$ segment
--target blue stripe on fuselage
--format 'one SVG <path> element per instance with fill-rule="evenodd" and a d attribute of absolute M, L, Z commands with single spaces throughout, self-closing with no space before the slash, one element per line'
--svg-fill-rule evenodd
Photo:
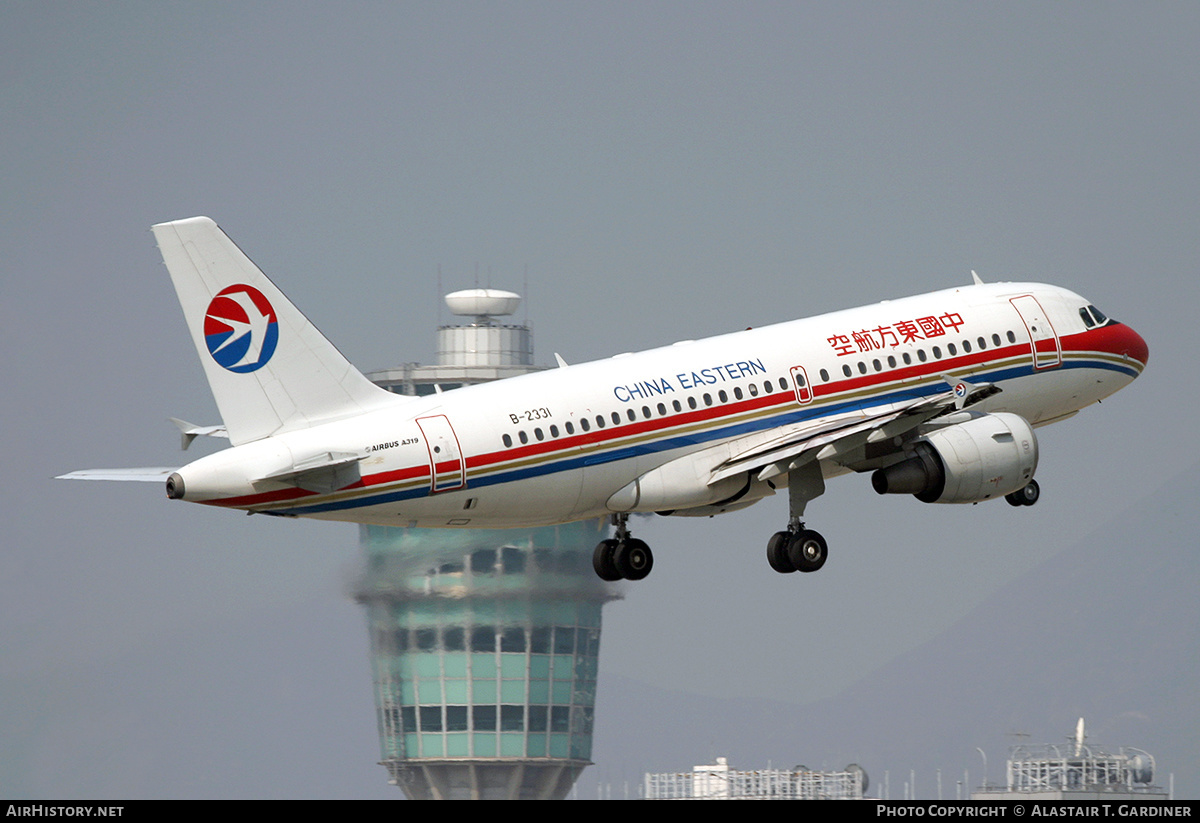
<path fill-rule="evenodd" d="M 941 392 L 929 390 L 939 384 L 930 383 L 923 386 L 902 387 L 871 398 L 850 400 L 816 408 L 799 407 L 791 411 L 756 420 L 662 438 L 638 445 L 617 446 L 608 451 L 560 459 L 538 465 L 478 476 L 467 476 L 471 489 L 604 464 L 651 454 L 728 439 L 762 430 L 832 415 L 858 408 L 864 411 L 878 407 L 932 396 Z M 274 514 L 306 515 L 364 507 L 429 496 L 431 491 L 427 485 L 399 491 L 386 491 L 352 499 L 270 511 Z M 1072 362 L 1066 360 L 1054 369 L 1036 370 L 1029 364 L 1000 369 L 990 373 L 971 375 L 968 380 L 997 383 L 1022 377 L 1065 369 L 1096 368 L 1120 372 L 1136 377 L 1138 373 L 1135 369 L 1103 361 Z M 620 429 L 613 429 L 620 439 Z M 672 418 L 659 418 L 669 423 Z M 947 370 L 953 367 L 947 362 Z"/>

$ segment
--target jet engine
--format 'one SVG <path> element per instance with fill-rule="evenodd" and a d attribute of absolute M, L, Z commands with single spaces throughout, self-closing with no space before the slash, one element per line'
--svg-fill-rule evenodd
<path fill-rule="evenodd" d="M 1031 425 L 1022 417 L 1008 412 L 984 415 L 931 432 L 913 443 L 908 458 L 872 473 L 872 486 L 880 494 L 911 494 L 926 503 L 973 503 L 1009 494 L 1025 487 L 1032 480 L 1038 459 L 1037 441 Z"/>

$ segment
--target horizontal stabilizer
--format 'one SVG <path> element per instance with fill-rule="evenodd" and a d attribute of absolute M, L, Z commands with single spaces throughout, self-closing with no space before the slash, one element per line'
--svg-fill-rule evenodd
<path fill-rule="evenodd" d="M 208 436 L 229 439 L 229 435 L 224 425 L 199 426 L 176 418 L 169 418 L 181 432 L 181 450 L 186 450 L 197 436 Z"/>
<path fill-rule="evenodd" d="M 270 474 L 260 479 L 279 482 L 317 493 L 330 493 L 359 481 L 361 477 L 357 464 L 363 455 L 343 452 L 323 452 L 300 461 L 287 469 Z"/>
<path fill-rule="evenodd" d="M 177 467 L 147 467 L 143 468 L 94 469 L 74 471 L 54 478 L 56 479 L 91 480 L 150 482 L 164 482 L 171 473 L 177 471 Z"/>

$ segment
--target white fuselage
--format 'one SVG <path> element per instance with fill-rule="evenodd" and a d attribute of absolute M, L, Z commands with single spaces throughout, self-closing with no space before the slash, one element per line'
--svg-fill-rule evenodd
<path fill-rule="evenodd" d="M 1130 328 L 1118 323 L 1084 323 L 1087 300 L 1047 284 L 1001 284 L 968 286 L 526 375 L 396 403 L 369 413 L 257 440 L 201 459 L 180 470 L 189 500 L 271 514 L 415 527 L 497 527 L 567 522 L 623 511 L 674 508 L 665 497 L 635 506 L 618 493 L 646 473 L 688 454 L 709 450 L 714 463 L 765 442 L 781 430 L 817 424 L 829 418 L 853 419 L 947 391 L 946 377 L 996 385 L 1002 390 L 979 404 L 978 411 L 1016 413 L 1036 426 L 1064 418 L 1122 388 L 1140 373 L 1147 357 L 1145 342 Z M 323 490 L 272 479 L 340 454 L 358 456 L 353 482 Z M 698 468 L 696 477 L 681 476 L 675 500 L 702 506 L 728 495 Z M 820 465 L 826 477 L 879 465 L 863 452 L 841 455 Z M 750 483 L 748 478 L 730 478 L 729 488 Z"/>

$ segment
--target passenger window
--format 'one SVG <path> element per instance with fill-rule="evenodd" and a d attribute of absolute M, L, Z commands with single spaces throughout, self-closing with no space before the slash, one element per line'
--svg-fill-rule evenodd
<path fill-rule="evenodd" d="M 544 438 L 543 430 L 539 427 L 534 429 L 534 435 L 537 441 L 542 441 Z"/>
<path fill-rule="evenodd" d="M 719 401 L 723 404 L 728 402 L 728 396 L 725 390 L 719 390 L 718 395 Z"/>
<path fill-rule="evenodd" d="M 918 359 L 921 362 L 926 362 L 927 358 L 925 351 L 923 349 L 919 349 L 917 353 Z"/>
<path fill-rule="evenodd" d="M 949 356 L 956 356 L 957 352 L 955 344 L 951 343 L 947 346 Z"/>
<path fill-rule="evenodd" d="M 734 395 L 737 400 L 743 399 L 743 393 L 741 387 L 735 387 L 734 391 Z"/>
<path fill-rule="evenodd" d="M 993 345 L 998 346 L 1002 345 L 1000 337 L 998 334 L 993 334 L 992 337 Z"/>
<path fill-rule="evenodd" d="M 524 444 L 528 443 L 528 437 L 525 431 L 522 430 L 518 432 L 518 437 L 521 443 Z"/>
<path fill-rule="evenodd" d="M 980 336 L 977 341 L 980 350 L 986 350 L 987 347 L 985 337 Z"/>
<path fill-rule="evenodd" d="M 828 382 L 830 378 L 828 371 L 826 369 L 822 368 L 819 373 L 821 378 L 822 382 Z"/>
<path fill-rule="evenodd" d="M 785 391 L 788 389 L 788 383 L 786 378 L 782 377 L 778 380 L 780 390 Z"/>
<path fill-rule="evenodd" d="M 680 412 L 682 408 L 679 400 L 673 400 L 672 405 L 675 412 Z"/>
<path fill-rule="evenodd" d="M 758 397 L 758 389 L 756 384 L 750 383 L 748 387 L 749 394 L 753 397 Z"/>
<path fill-rule="evenodd" d="M 1007 333 L 1007 338 L 1010 343 L 1015 343 L 1016 339 L 1015 334 L 1010 329 Z"/>
<path fill-rule="evenodd" d="M 907 365 L 910 365 L 912 361 L 910 353 L 904 352 L 902 355 L 903 362 Z"/>
<path fill-rule="evenodd" d="M 697 402 L 694 396 L 688 396 L 687 400 L 689 408 L 693 410 L 697 408 Z"/>
<path fill-rule="evenodd" d="M 574 427 L 572 422 L 569 421 L 565 423 L 565 430 L 568 435 L 574 434 Z"/>
<path fill-rule="evenodd" d="M 667 409 L 663 403 L 657 403 L 657 409 L 659 416 L 665 416 L 667 413 Z"/>
<path fill-rule="evenodd" d="M 774 388 L 770 381 L 764 381 L 763 385 L 765 392 L 769 394 L 773 392 Z"/>
<path fill-rule="evenodd" d="M 614 411 L 611 414 L 613 425 L 619 425 L 621 421 L 619 413 Z"/>
<path fill-rule="evenodd" d="M 964 353 L 971 353 L 971 342 L 965 339 L 962 343 Z"/>
<path fill-rule="evenodd" d="M 703 399 L 705 406 L 712 406 L 712 396 L 708 393 L 703 394 Z"/>
<path fill-rule="evenodd" d="M 552 438 L 559 438 L 559 431 L 557 426 L 552 424 L 549 430 Z"/>
<path fill-rule="evenodd" d="M 874 369 L 877 373 L 882 370 L 882 365 L 880 360 L 874 359 L 872 363 Z"/>
<path fill-rule="evenodd" d="M 590 424 L 587 418 L 581 418 L 580 423 L 581 428 L 583 432 L 588 432 L 590 429 Z"/>
<path fill-rule="evenodd" d="M 632 408 L 628 408 L 626 413 L 629 421 L 634 422 L 637 416 L 635 410 Z"/>
<path fill-rule="evenodd" d="M 860 374 L 867 374 L 867 369 L 865 361 L 860 361 L 857 363 L 857 367 Z"/>
<path fill-rule="evenodd" d="M 897 365 L 897 362 L 894 356 L 889 355 L 887 359 L 889 368 L 895 369 Z"/>
<path fill-rule="evenodd" d="M 513 443 L 511 436 L 505 432 L 502 437 L 503 443 L 506 448 L 512 447 Z"/>
<path fill-rule="evenodd" d="M 602 429 L 606 426 L 604 417 L 601 415 L 597 415 L 595 418 L 596 425 L 598 429 Z"/>
<path fill-rule="evenodd" d="M 652 412 L 648 406 L 642 406 L 642 412 L 644 419 L 650 419 L 652 416 Z"/>
<path fill-rule="evenodd" d="M 845 377 L 851 377 L 852 375 L 851 367 L 847 364 L 843 364 L 843 370 Z"/>

